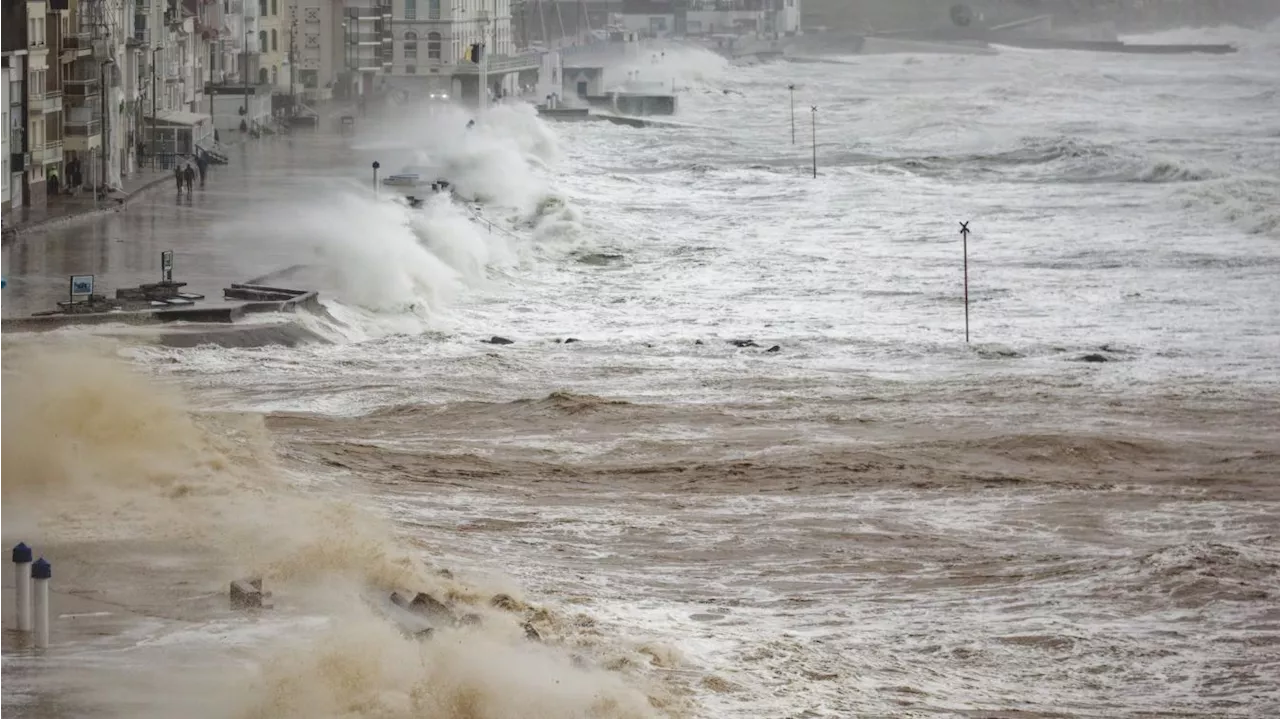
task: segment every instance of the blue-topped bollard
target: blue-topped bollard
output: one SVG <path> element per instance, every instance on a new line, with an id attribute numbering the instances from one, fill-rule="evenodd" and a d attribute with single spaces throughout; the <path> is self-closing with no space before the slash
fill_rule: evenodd
<path id="1" fill-rule="evenodd" d="M 31 577 L 31 565 L 33 558 L 32 550 L 24 543 L 19 543 L 12 549 L 12 560 L 15 572 L 15 598 L 16 606 L 15 615 L 16 627 L 18 631 L 28 632 L 32 630 Z"/>
<path id="2" fill-rule="evenodd" d="M 33 597 L 34 601 L 35 647 L 41 649 L 47 648 L 49 643 L 49 582 L 52 576 L 51 564 L 42 557 L 31 565 L 31 575 L 34 585 Z"/>

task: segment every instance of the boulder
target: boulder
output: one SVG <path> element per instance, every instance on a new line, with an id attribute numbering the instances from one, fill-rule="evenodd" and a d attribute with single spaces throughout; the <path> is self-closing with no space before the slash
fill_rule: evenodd
<path id="1" fill-rule="evenodd" d="M 418 593 L 406 607 L 410 611 L 437 621 L 453 623 L 456 619 L 450 609 L 444 604 L 425 593 Z"/>
<path id="2" fill-rule="evenodd" d="M 482 340 L 482 342 L 493 345 L 507 345 L 514 344 L 514 341 L 500 336 L 494 336 L 487 340 Z"/>
<path id="3" fill-rule="evenodd" d="M 1110 358 L 1098 353 L 1091 353 L 1078 357 L 1076 361 L 1092 363 L 1098 363 L 1111 361 Z"/>
<path id="4" fill-rule="evenodd" d="M 497 594 L 490 601 L 491 606 L 508 611 L 514 612 L 521 610 L 521 604 L 507 594 Z"/>
<path id="5" fill-rule="evenodd" d="M 733 340 L 729 340 L 728 343 L 740 348 L 754 348 L 759 346 L 754 340 L 748 339 L 737 339 Z"/>
<path id="6" fill-rule="evenodd" d="M 781 351 L 780 345 L 775 345 L 766 350 L 766 352 L 771 353 L 776 353 Z"/>
<path id="7" fill-rule="evenodd" d="M 525 636 L 527 640 L 540 642 L 542 639 L 539 633 L 533 625 L 529 623 L 526 623 L 522 626 L 525 632 Z"/>

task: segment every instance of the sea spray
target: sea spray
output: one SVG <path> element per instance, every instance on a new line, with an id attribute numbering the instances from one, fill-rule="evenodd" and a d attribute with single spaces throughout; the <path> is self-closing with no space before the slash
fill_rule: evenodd
<path id="1" fill-rule="evenodd" d="M 128 649 L 127 659 L 75 677 L 75 693 L 102 712 L 141 717 L 282 718 L 323 716 L 462 719 L 469 718 L 582 717 L 622 719 L 685 715 L 687 700 L 635 669 L 646 664 L 642 646 L 629 650 L 596 635 L 571 636 L 580 622 L 561 621 L 554 612 L 496 592 L 520 594 L 505 582 L 473 581 L 463 568 L 441 572 L 426 563 L 426 551 L 351 500 L 351 489 L 333 477 L 310 478 L 305 493 L 287 477 L 260 419 L 251 415 L 201 414 L 191 410 L 174 387 L 141 377 L 116 358 L 110 345 L 73 346 L 64 339 L 12 342 L 4 354 L 4 506 L 6 517 L 41 515 L 57 522 L 28 522 L 21 528 L 72 568 L 62 586 L 91 593 L 128 611 L 155 611 L 193 621 L 164 639 L 153 624 L 146 640 Z M 430 639 L 415 638 L 387 609 L 391 590 L 428 593 L 477 619 L 460 627 L 440 626 Z M 227 579 L 257 573 L 276 595 L 277 609 L 248 624 L 208 623 L 224 613 L 200 597 L 224 593 Z M 634 654 L 627 677 L 588 658 L 592 652 Z M 119 538 L 131 539 L 129 552 L 97 551 L 94 545 Z M 530 642 L 521 623 L 535 624 L 544 641 Z M 578 656 L 559 648 L 571 638 Z"/>

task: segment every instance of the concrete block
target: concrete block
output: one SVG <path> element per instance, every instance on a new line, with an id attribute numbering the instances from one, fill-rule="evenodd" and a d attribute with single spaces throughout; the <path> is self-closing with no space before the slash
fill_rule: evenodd
<path id="1" fill-rule="evenodd" d="M 269 609 L 273 607 L 273 603 L 270 592 L 263 591 L 261 577 L 231 581 L 229 594 L 232 609 Z"/>

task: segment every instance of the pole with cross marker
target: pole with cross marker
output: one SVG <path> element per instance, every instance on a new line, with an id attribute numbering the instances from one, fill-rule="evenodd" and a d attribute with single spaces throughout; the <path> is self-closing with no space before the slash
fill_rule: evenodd
<path id="1" fill-rule="evenodd" d="M 965 315 L 965 333 L 966 343 L 970 342 L 969 313 L 969 305 L 967 247 L 967 239 L 970 232 L 968 225 L 968 221 L 960 222 L 960 232 L 962 236 L 964 260 L 964 293 Z"/>
<path id="2" fill-rule="evenodd" d="M 818 110 L 818 106 L 811 106 L 812 126 L 812 164 L 813 178 L 817 179 L 816 143 L 816 115 Z"/>

